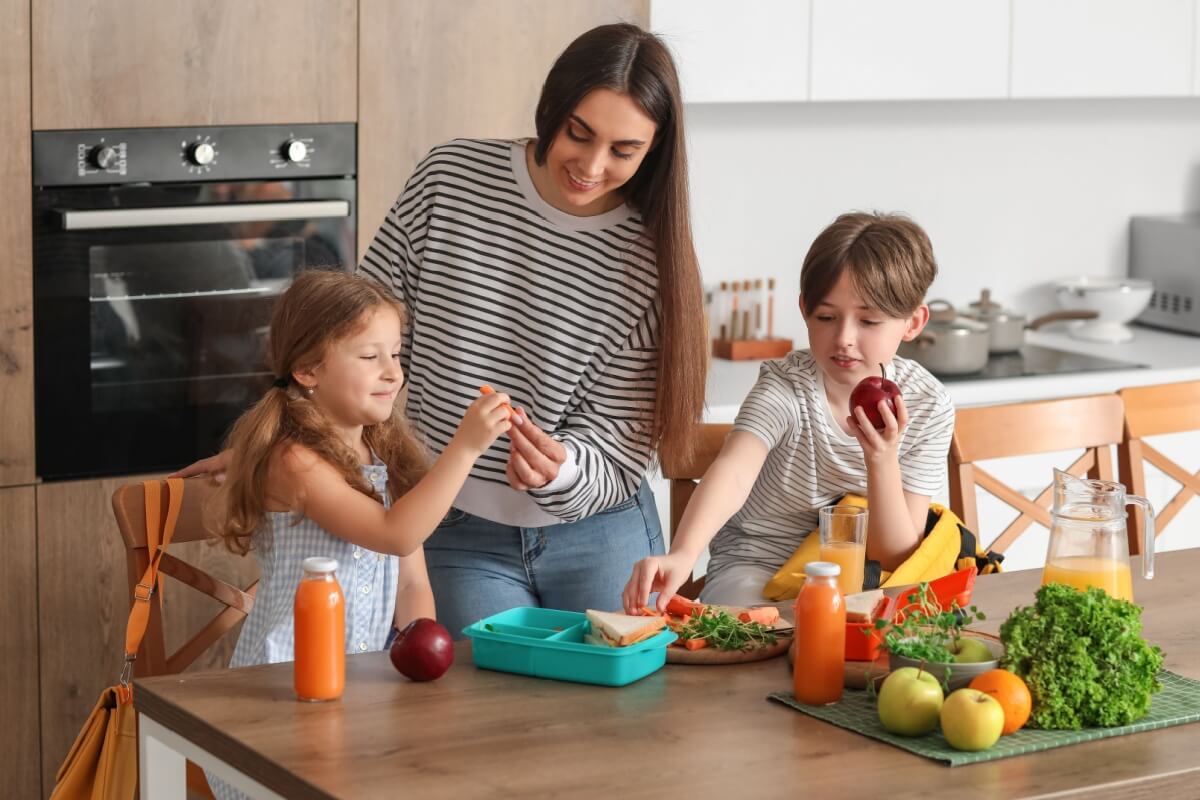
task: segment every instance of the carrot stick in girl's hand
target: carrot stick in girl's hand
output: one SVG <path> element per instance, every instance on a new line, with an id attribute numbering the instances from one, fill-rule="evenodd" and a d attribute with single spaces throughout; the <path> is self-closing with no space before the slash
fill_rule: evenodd
<path id="1" fill-rule="evenodd" d="M 495 390 L 490 385 L 484 384 L 479 389 L 480 395 L 487 395 L 494 394 Z M 514 412 L 510 405 L 504 402 L 503 406 L 507 411 L 510 418 L 511 418 Z"/>

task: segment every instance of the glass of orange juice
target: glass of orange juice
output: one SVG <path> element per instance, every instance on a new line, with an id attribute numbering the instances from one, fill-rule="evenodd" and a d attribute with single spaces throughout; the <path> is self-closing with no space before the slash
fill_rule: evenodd
<path id="1" fill-rule="evenodd" d="M 820 560 L 838 564 L 841 568 L 837 583 L 844 596 L 863 591 L 868 511 L 865 507 L 842 505 L 822 507 L 819 511 Z"/>

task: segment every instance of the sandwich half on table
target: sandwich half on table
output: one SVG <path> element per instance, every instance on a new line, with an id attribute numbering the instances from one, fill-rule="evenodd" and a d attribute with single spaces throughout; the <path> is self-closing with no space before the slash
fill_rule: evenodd
<path id="1" fill-rule="evenodd" d="M 598 645 L 614 647 L 622 647 L 631 645 L 651 637 L 665 628 L 665 618 L 658 616 L 633 616 L 622 613 L 589 610 L 585 611 L 592 631 L 584 637 L 586 642 Z"/>

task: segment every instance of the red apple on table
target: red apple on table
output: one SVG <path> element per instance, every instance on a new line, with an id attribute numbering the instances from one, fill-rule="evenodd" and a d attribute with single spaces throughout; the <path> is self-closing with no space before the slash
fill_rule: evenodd
<path id="1" fill-rule="evenodd" d="M 404 675 L 414 681 L 428 681 L 437 679 L 446 672 L 453 662 L 453 641 L 447 629 L 436 621 L 428 618 L 418 618 L 409 623 L 400 633 L 391 646 L 389 655 L 393 666 Z"/>
<path id="2" fill-rule="evenodd" d="M 901 396 L 901 391 L 897 384 L 883 376 L 883 368 L 881 363 L 881 376 L 870 376 L 860 381 L 853 389 L 850 396 L 851 412 L 856 407 L 862 407 L 870 423 L 879 431 L 886 427 L 878 407 L 881 401 L 887 401 L 889 409 L 896 415 L 896 399 Z"/>

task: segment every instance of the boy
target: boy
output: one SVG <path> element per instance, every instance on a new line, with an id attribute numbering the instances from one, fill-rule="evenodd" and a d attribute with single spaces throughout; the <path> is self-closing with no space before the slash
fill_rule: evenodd
<path id="1" fill-rule="evenodd" d="M 850 492 L 868 498 L 867 558 L 892 571 L 916 549 L 924 530 L 930 497 L 942 487 L 954 421 L 953 407 L 945 388 L 918 363 L 894 356 L 900 343 L 917 337 L 929 319 L 924 297 L 937 272 L 929 237 L 913 221 L 898 215 L 850 213 L 841 216 L 815 239 L 802 266 L 800 306 L 809 334 L 809 350 L 796 350 L 783 359 L 763 363 L 757 383 L 743 403 L 732 430 L 689 503 L 667 555 L 639 560 L 623 593 L 624 606 L 632 614 L 656 591 L 660 610 L 688 578 L 697 559 L 711 540 L 709 569 L 701 598 L 704 602 L 737 605 L 763 604 L 762 588 L 818 522 L 818 510 Z M 884 401 L 878 408 L 886 426 L 877 432 L 861 408 L 849 408 L 850 391 L 861 379 L 882 371 L 903 391 L 894 415 Z"/>

